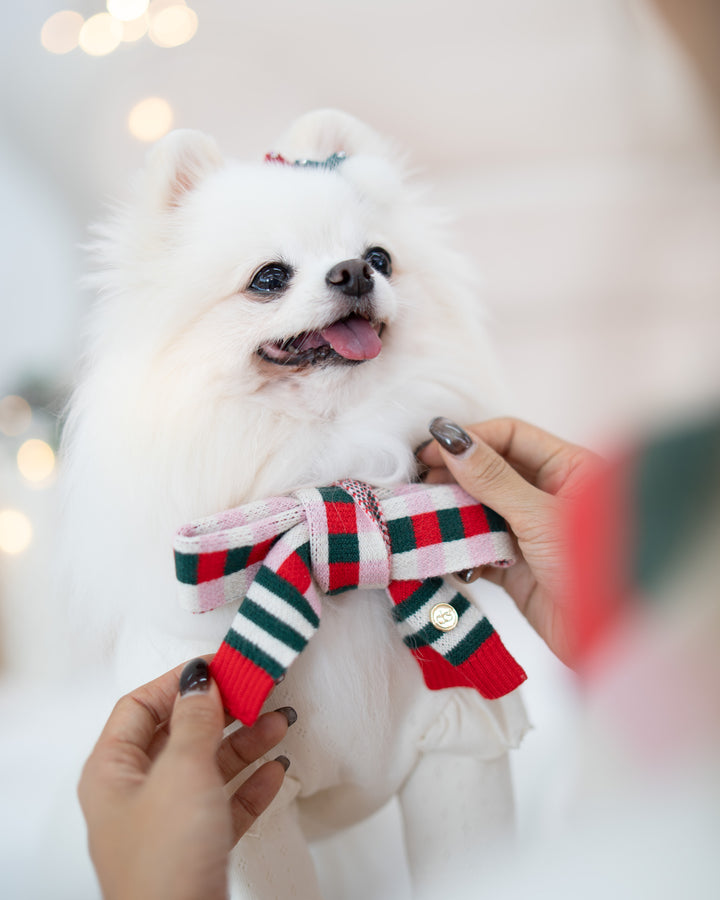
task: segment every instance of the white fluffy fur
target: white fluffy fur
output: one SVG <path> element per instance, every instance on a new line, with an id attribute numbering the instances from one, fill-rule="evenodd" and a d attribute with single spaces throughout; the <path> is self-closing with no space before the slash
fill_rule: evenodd
<path id="1" fill-rule="evenodd" d="M 403 176 L 395 151 L 365 126 L 344 114 L 327 111 L 304 116 L 273 149 L 288 157 L 322 159 L 341 149 L 349 155 L 339 171 L 310 171 L 270 164 L 225 162 L 212 140 L 196 132 L 175 132 L 154 148 L 130 202 L 100 232 L 95 249 L 99 298 L 92 313 L 86 365 L 70 409 L 65 448 L 68 478 L 67 556 L 73 571 L 72 595 L 81 621 L 99 648 L 113 641 L 121 686 L 129 687 L 198 652 L 217 648 L 234 610 L 220 610 L 199 618 L 181 611 L 176 603 L 171 546 L 174 529 L 189 520 L 257 498 L 350 476 L 381 484 L 405 480 L 414 473 L 412 448 L 427 437 L 427 422 L 438 413 L 468 422 L 487 412 L 495 391 L 473 271 L 447 244 L 444 224 Z M 394 753 L 393 727 L 407 715 L 407 697 L 426 696 L 409 654 L 396 646 L 385 602 L 347 597 L 328 603 L 321 630 L 276 694 L 299 709 L 295 755 L 302 758 L 301 743 L 322 732 L 328 771 L 338 771 L 337 754 L 357 755 L 352 784 L 377 781 L 378 752 Z M 337 301 L 324 282 L 329 267 L 379 244 L 391 253 L 395 270 L 389 280 L 377 277 L 376 304 L 386 324 L 381 355 L 358 366 L 288 372 L 260 363 L 255 350 L 265 341 L 322 326 L 338 314 Z M 242 290 L 261 263 L 285 259 L 297 271 L 291 287 L 281 298 L 262 303 Z M 347 774 L 320 781 L 288 752 L 301 797 L 348 781 Z M 375 809 L 403 782 L 412 766 L 398 751 L 399 772 L 366 805 Z M 369 810 L 346 814 L 327 803 L 328 820 L 356 818 Z M 399 699 L 387 685 L 411 685 Z M 243 878 L 258 882 L 251 863 Z M 266 896 L 256 883 L 247 896 Z"/>

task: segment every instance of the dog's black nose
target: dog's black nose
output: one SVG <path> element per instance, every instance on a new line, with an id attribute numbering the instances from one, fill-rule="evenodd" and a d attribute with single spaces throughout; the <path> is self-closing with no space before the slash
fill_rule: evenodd
<path id="1" fill-rule="evenodd" d="M 363 259 L 350 259 L 338 263 L 329 270 L 326 276 L 326 282 L 331 286 L 339 288 L 345 294 L 356 298 L 373 290 L 374 283 L 372 267 Z"/>

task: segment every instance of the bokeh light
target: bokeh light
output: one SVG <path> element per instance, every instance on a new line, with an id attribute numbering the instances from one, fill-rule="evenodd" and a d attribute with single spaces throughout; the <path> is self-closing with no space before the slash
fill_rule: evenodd
<path id="1" fill-rule="evenodd" d="M 129 21 L 122 22 L 123 30 L 122 41 L 127 43 L 137 41 L 147 33 L 149 21 L 146 13 L 137 18 Z"/>
<path id="2" fill-rule="evenodd" d="M 130 112 L 128 119 L 128 127 L 132 135 L 139 140 L 146 142 L 153 142 L 165 135 L 173 125 L 173 110 L 165 99 L 158 97 L 149 97 L 136 104 Z"/>
<path id="3" fill-rule="evenodd" d="M 142 16 L 148 10 L 149 0 L 107 0 L 106 4 L 108 12 L 118 20 L 123 22 L 130 21 Z"/>
<path id="4" fill-rule="evenodd" d="M 198 18 L 195 12 L 187 6 L 176 3 L 158 11 L 151 10 L 150 15 L 149 37 L 158 47 L 169 48 L 179 46 L 189 41 L 196 33 L 198 22 Z"/>
<path id="5" fill-rule="evenodd" d="M 29 545 L 32 539 L 32 526 L 28 517 L 22 512 L 12 509 L 0 510 L 0 551 L 8 554 L 15 555 L 24 551 Z"/>
<path id="6" fill-rule="evenodd" d="M 53 450 L 45 441 L 38 439 L 31 439 L 24 442 L 19 449 L 17 455 L 17 465 L 22 476 L 28 481 L 35 483 L 43 482 L 53 473 L 55 466 L 55 456 Z"/>
<path id="7" fill-rule="evenodd" d="M 187 42 L 195 35 L 198 25 L 198 15 L 182 0 L 106 0 L 107 11 L 90 16 L 86 21 L 80 13 L 69 10 L 63 10 L 49 17 L 41 29 L 41 43 L 51 53 L 66 54 L 79 45 L 84 52 L 92 56 L 104 56 L 115 50 L 121 42 L 135 42 L 148 33 L 153 43 L 162 48 L 177 47 Z"/>
<path id="8" fill-rule="evenodd" d="M 108 13 L 99 13 L 87 19 L 80 30 L 79 39 L 80 46 L 88 55 L 95 56 L 107 55 L 117 48 L 122 39 L 123 31 L 122 23 Z"/>
<path id="9" fill-rule="evenodd" d="M 30 426 L 32 419 L 32 410 L 28 402 L 22 397 L 15 395 L 8 395 L 0 400 L 0 431 L 8 436 L 16 436 L 22 434 Z"/>
<path id="10" fill-rule="evenodd" d="M 79 35 L 84 22 L 83 16 L 77 12 L 69 10 L 63 10 L 52 15 L 45 22 L 41 31 L 41 42 L 43 47 L 50 52 L 56 54 L 65 54 L 78 47 Z"/>
<path id="11" fill-rule="evenodd" d="M 151 19 L 163 10 L 171 6 L 185 6 L 188 4 L 183 0 L 151 0 L 148 9 L 148 14 Z"/>

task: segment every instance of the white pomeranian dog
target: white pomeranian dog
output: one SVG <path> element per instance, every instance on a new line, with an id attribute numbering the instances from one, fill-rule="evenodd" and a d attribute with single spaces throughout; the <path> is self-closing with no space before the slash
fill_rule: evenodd
<path id="1" fill-rule="evenodd" d="M 73 568 L 73 600 L 97 647 L 105 654 L 110 642 L 120 690 L 128 690 L 190 657 L 217 650 L 236 610 L 228 607 L 194 616 L 178 604 L 172 553 L 173 534 L 186 522 L 253 500 L 350 477 L 383 486 L 415 478 L 414 448 L 428 437 L 427 423 L 438 414 L 468 423 L 487 414 L 496 391 L 473 271 L 447 243 L 443 221 L 406 180 L 397 152 L 364 124 L 341 112 L 321 111 L 302 117 L 272 149 L 293 164 L 224 162 L 213 140 L 195 131 L 174 132 L 154 147 L 129 203 L 101 230 L 96 248 L 98 301 L 93 311 L 86 365 L 70 409 L 65 444 L 68 489 L 67 556 Z M 315 900 L 321 893 L 307 842 L 364 819 L 397 795 L 402 810 L 407 861 L 415 897 L 432 896 L 451 874 L 477 875 L 484 857 L 513 819 L 507 752 L 526 728 L 518 694 L 490 702 L 468 687 L 430 691 L 392 622 L 390 605 L 383 591 L 358 591 L 324 600 L 321 630 L 271 695 L 268 708 L 293 705 L 299 717 L 280 749 L 292 760 L 282 791 L 252 833 L 241 841 L 230 862 L 233 897 Z"/>

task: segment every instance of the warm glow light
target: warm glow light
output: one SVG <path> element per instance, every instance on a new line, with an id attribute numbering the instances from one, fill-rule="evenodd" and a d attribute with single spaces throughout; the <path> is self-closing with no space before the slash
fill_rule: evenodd
<path id="1" fill-rule="evenodd" d="M 27 548 L 32 538 L 32 527 L 30 521 L 26 515 L 16 510 L 6 509 L 0 511 L 0 551 L 10 554 L 19 554 Z"/>
<path id="2" fill-rule="evenodd" d="M 183 6 L 187 5 L 185 0 L 152 0 L 149 4 L 148 13 L 151 20 L 159 12 L 171 6 Z"/>
<path id="3" fill-rule="evenodd" d="M 131 111 L 128 118 L 128 127 L 132 135 L 139 140 L 147 142 L 156 141 L 170 130 L 173 122 L 173 112 L 168 102 L 162 98 L 156 97 L 151 97 L 137 103 Z"/>
<path id="4" fill-rule="evenodd" d="M 19 449 L 17 455 L 17 463 L 20 473 L 29 481 L 35 483 L 45 481 L 52 473 L 55 466 L 55 456 L 51 447 L 44 441 L 37 439 L 31 439 L 24 442 Z"/>
<path id="5" fill-rule="evenodd" d="M 43 47 L 50 52 L 57 54 L 66 54 L 78 46 L 79 34 L 84 22 L 83 16 L 76 12 L 69 10 L 65 10 L 55 13 L 46 20 L 41 31 L 41 42 Z"/>
<path id="6" fill-rule="evenodd" d="M 134 20 L 143 15 L 148 10 L 149 0 L 107 0 L 106 6 L 109 13 L 117 19 L 123 22 Z"/>
<path id="7" fill-rule="evenodd" d="M 158 46 L 166 48 L 175 47 L 188 42 L 194 35 L 197 29 L 198 21 L 196 13 L 185 5 L 174 4 L 151 14 L 149 32 L 150 39 Z"/>
<path id="8" fill-rule="evenodd" d="M 0 431 L 9 436 L 16 436 L 22 434 L 30 425 L 32 418 L 32 411 L 30 406 L 24 398 L 14 395 L 8 395 L 0 400 Z"/>
<path id="9" fill-rule="evenodd" d="M 122 40 L 123 28 L 121 23 L 108 13 L 99 13 L 86 20 L 80 31 L 79 38 L 80 47 L 88 54 L 94 56 L 104 56 L 115 50 Z"/>
<path id="10" fill-rule="evenodd" d="M 146 34 L 148 27 L 148 16 L 145 14 L 138 18 L 128 21 L 123 22 L 123 33 L 122 38 L 123 42 L 132 42 L 138 40 Z"/>

